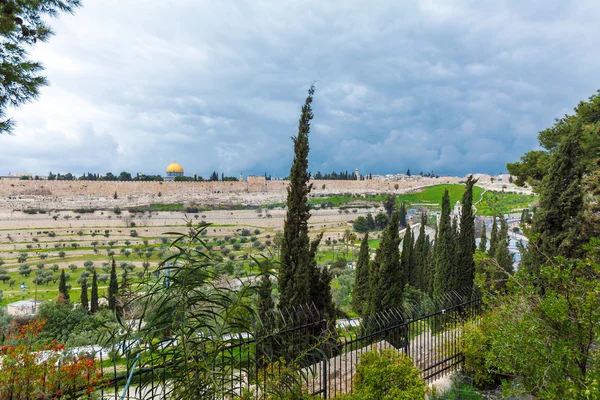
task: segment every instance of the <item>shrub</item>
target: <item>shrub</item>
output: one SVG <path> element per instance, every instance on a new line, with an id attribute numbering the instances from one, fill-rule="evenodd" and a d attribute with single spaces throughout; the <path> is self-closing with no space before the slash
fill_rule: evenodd
<path id="1" fill-rule="evenodd" d="M 354 394 L 343 396 L 342 399 L 349 400 L 411 400 L 424 398 L 426 385 L 424 380 L 420 376 L 420 370 L 414 366 L 411 358 L 396 350 L 390 349 L 376 350 L 362 354 L 353 380 L 354 384 Z"/>

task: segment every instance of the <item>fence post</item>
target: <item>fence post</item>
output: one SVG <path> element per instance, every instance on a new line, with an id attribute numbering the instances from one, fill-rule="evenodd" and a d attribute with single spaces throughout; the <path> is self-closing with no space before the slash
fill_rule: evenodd
<path id="1" fill-rule="evenodd" d="M 328 397 L 328 379 L 327 368 L 328 358 L 324 356 L 322 366 L 323 384 L 322 382 L 324 393 L 324 398 L 327 399 Z"/>

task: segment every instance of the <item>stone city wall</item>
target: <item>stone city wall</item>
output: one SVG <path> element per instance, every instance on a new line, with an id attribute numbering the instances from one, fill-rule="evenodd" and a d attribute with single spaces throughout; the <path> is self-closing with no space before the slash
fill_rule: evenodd
<path id="1" fill-rule="evenodd" d="M 29 208 L 36 208 L 48 210 L 59 209 L 92 208 L 104 208 L 140 206 L 155 203 L 180 203 L 202 205 L 258 205 L 286 201 L 288 181 L 278 180 L 265 181 L 264 178 L 247 181 L 233 182 L 118 182 L 92 181 L 40 181 L 0 180 L 0 209 L 21 210 Z M 402 192 L 415 188 L 445 183 L 457 183 L 464 179 L 456 177 L 425 178 L 414 177 L 396 181 L 380 181 L 376 180 L 352 181 L 314 180 L 312 193 L 316 195 L 329 195 L 345 193 L 360 194 Z"/>

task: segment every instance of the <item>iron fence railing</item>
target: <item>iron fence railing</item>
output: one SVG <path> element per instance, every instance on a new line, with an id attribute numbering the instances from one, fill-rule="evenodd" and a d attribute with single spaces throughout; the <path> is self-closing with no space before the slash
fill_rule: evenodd
<path id="1" fill-rule="evenodd" d="M 226 338 L 228 344 L 219 350 L 222 363 L 231 365 L 227 372 L 218 376 L 226 399 L 241 398 L 244 394 L 263 399 L 273 389 L 280 390 L 291 382 L 313 394 L 327 399 L 352 391 L 352 380 L 362 353 L 378 348 L 391 348 L 409 355 L 422 372 L 422 378 L 430 382 L 456 370 L 464 360 L 460 347 L 462 326 L 466 321 L 476 319 L 482 311 L 481 296 L 464 289 L 427 302 L 389 310 L 361 319 L 339 320 L 334 324 L 321 318 L 314 306 L 301 307 L 275 313 L 269 320 L 254 322 L 254 332 Z M 110 383 L 96 394 L 104 399 L 169 399 L 169 360 L 151 356 L 151 361 L 139 366 L 136 357 L 126 351 L 121 356 L 113 359 L 107 369 L 106 355 L 98 354 L 103 373 Z"/>

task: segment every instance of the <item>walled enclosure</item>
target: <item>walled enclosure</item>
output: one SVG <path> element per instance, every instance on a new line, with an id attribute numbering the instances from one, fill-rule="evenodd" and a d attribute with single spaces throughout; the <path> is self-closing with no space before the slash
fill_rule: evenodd
<path id="1" fill-rule="evenodd" d="M 0 210 L 24 210 L 30 208 L 47 210 L 62 209 L 109 209 L 115 207 L 141 206 L 156 203 L 180 203 L 202 205 L 261 205 L 286 201 L 288 181 L 283 180 L 257 180 L 234 182 L 134 182 L 78 181 L 40 181 L 0 180 Z M 457 183 L 464 179 L 456 177 L 424 178 L 418 177 L 395 181 L 379 181 L 375 180 L 353 181 L 313 180 L 312 194 L 317 196 L 347 193 L 357 194 L 398 193 L 433 185 L 448 183 Z"/>

